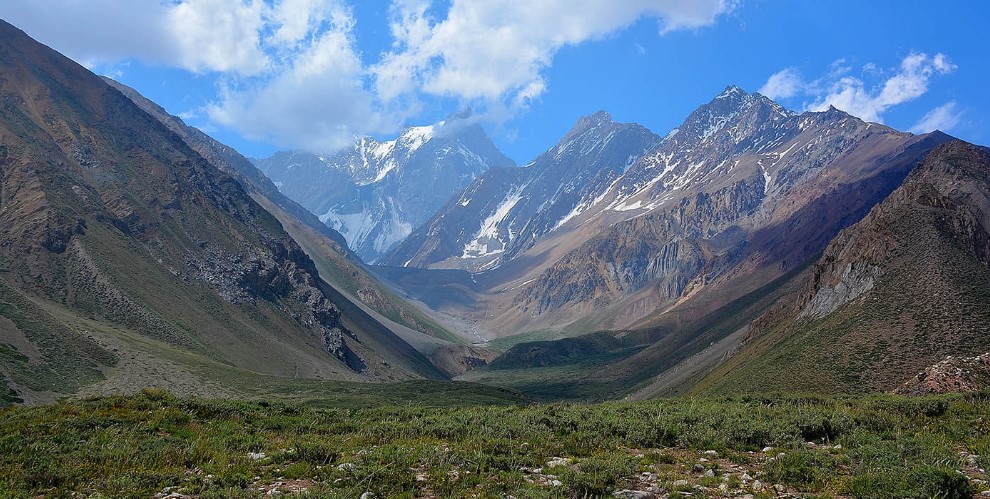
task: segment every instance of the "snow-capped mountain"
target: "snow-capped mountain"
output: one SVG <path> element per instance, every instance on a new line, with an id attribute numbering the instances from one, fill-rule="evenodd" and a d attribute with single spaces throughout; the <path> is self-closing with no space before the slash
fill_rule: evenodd
<path id="1" fill-rule="evenodd" d="M 504 156 L 490 140 L 480 126 L 459 120 L 428 126 L 408 127 L 395 140 L 381 141 L 371 138 L 361 138 L 350 148 L 330 154 L 320 155 L 304 152 L 282 152 L 256 162 L 259 168 L 272 179 L 282 192 L 319 216 L 324 223 L 343 234 L 351 248 L 367 262 L 373 263 L 427 220 L 453 196 L 490 168 L 512 166 L 513 162 Z"/>
<path id="2" fill-rule="evenodd" d="M 429 223 L 416 231 L 393 252 L 387 263 L 398 266 L 426 266 L 445 261 L 452 266 L 477 270 L 489 268 L 529 248 L 537 239 L 554 230 L 583 200 L 600 192 L 615 181 L 641 156 L 661 142 L 660 138 L 641 125 L 616 123 L 604 111 L 582 118 L 558 144 L 522 168 L 493 169 L 477 179 L 456 198 L 451 200 Z"/>

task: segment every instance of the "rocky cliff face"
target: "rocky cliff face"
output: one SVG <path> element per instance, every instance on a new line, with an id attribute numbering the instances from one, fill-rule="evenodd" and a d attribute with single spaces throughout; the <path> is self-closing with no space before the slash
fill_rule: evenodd
<path id="1" fill-rule="evenodd" d="M 323 222 L 342 233 L 351 247 L 367 262 L 375 262 L 412 232 L 414 228 L 425 222 L 456 193 L 463 189 L 489 168 L 511 166 L 512 162 L 497 150 L 480 126 L 456 120 L 435 125 L 406 128 L 397 139 L 383 142 L 370 138 L 361 139 L 352 148 L 331 154 L 321 155 L 299 152 L 280 153 L 257 162 L 260 169 L 278 185 L 281 191 L 318 215 Z"/>

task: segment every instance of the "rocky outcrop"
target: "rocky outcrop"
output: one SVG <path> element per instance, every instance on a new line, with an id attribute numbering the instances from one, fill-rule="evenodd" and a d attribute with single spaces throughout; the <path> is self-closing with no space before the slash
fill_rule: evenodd
<path id="1" fill-rule="evenodd" d="M 861 296 L 873 288 L 875 280 L 881 273 L 880 267 L 863 262 L 854 262 L 846 265 L 842 271 L 839 281 L 834 286 L 818 288 L 816 294 L 798 316 L 798 318 L 804 318 L 819 319 L 829 314 L 841 306 Z"/>
<path id="2" fill-rule="evenodd" d="M 970 392 L 990 389 L 990 353 L 986 353 L 976 357 L 956 357 L 950 356 L 938 363 L 929 367 L 896 389 L 893 393 L 916 396 L 943 393 L 953 393 Z"/>
<path id="3" fill-rule="evenodd" d="M 819 259 L 792 285 L 794 289 L 749 326 L 748 334 L 736 354 L 747 362 L 728 360 L 732 372 L 716 383 L 725 391 L 743 386 L 752 389 L 829 390 L 848 393 L 892 390 L 903 384 L 898 393 L 923 393 L 979 387 L 982 374 L 977 361 L 990 349 L 990 264 L 986 259 L 986 235 L 990 220 L 990 150 L 959 141 L 952 141 L 936 146 L 910 173 L 902 184 L 860 221 L 841 232 L 825 249 Z M 787 378 L 766 376 L 765 372 L 788 372 Z"/>

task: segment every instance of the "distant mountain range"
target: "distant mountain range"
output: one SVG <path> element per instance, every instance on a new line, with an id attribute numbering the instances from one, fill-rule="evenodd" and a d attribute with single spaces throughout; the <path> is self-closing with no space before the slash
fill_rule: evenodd
<path id="1" fill-rule="evenodd" d="M 604 112 L 585 118 L 557 145 L 525 168 L 491 171 L 479 179 L 400 245 L 386 261 L 393 266 L 444 267 L 483 270 L 471 309 L 484 308 L 488 317 L 474 317 L 489 332 L 560 329 L 574 323 L 586 327 L 628 327 L 708 288 L 727 290 L 723 298 L 737 297 L 801 265 L 820 252 L 840 230 L 857 221 L 886 196 L 935 145 L 950 139 L 942 133 L 916 136 L 860 120 L 834 109 L 817 113 L 794 114 L 759 94 L 749 94 L 736 87 L 730 87 L 690 115 L 679 128 L 661 139 L 638 125 L 613 123 Z"/>
<path id="2" fill-rule="evenodd" d="M 286 194 L 320 217 L 324 223 L 343 234 L 349 244 L 366 262 L 374 263 L 428 219 L 453 196 L 489 168 L 511 166 L 513 162 L 500 153 L 479 125 L 466 123 L 462 118 L 433 125 L 406 128 L 395 140 L 384 141 L 368 138 L 359 139 L 352 147 L 332 154 L 320 155 L 304 152 L 282 152 L 255 163 Z"/>

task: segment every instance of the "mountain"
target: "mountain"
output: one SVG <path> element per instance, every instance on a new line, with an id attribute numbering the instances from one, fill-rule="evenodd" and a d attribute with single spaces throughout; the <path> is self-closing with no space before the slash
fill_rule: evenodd
<path id="1" fill-rule="evenodd" d="M 500 153 L 479 125 L 458 119 L 429 126 L 410 127 L 402 131 L 397 139 L 383 142 L 372 138 L 359 139 L 351 148 L 331 154 L 319 155 L 303 152 L 281 152 L 255 163 L 287 195 L 320 216 L 321 220 L 344 235 L 349 245 L 367 262 L 375 262 L 411 233 L 414 228 L 425 222 L 454 195 L 489 168 L 511 166 L 513 162 Z"/>
<path id="2" fill-rule="evenodd" d="M 633 132 L 632 138 L 612 130 L 636 130 L 636 125 L 608 125 L 601 114 L 585 118 L 562 141 L 523 172 L 572 150 L 585 159 L 598 143 L 622 152 L 590 167 L 598 176 L 569 173 L 554 180 L 564 186 L 570 178 L 590 178 L 559 210 L 549 209 L 557 198 L 540 191 L 527 198 L 518 187 L 528 181 L 491 174 L 484 176 L 399 247 L 387 263 L 403 266 L 477 268 L 473 247 L 493 252 L 470 295 L 470 307 L 448 307 L 449 311 L 465 312 L 489 338 L 517 332 L 553 330 L 573 334 L 594 330 L 649 326 L 658 316 L 697 296 L 710 301 L 706 307 L 713 311 L 766 285 L 813 260 L 839 231 L 854 223 L 888 195 L 932 148 L 950 138 L 940 133 L 917 136 L 858 119 L 833 108 L 823 112 L 792 113 L 763 96 L 731 86 L 691 114 L 684 123 L 661 140 Z M 469 213 L 477 193 L 488 188 L 486 209 Z M 512 218 L 522 200 L 535 208 Z M 490 232 L 500 237 L 481 238 Z"/>
<path id="3" fill-rule="evenodd" d="M 222 172 L 159 121 L 95 75 L 5 23 L 0 23 L 0 173 L 0 234 L 0 286 L 3 339 L 0 381 L 28 400 L 46 400 L 83 389 L 98 393 L 152 384 L 190 393 L 218 393 L 233 389 L 218 373 L 239 372 L 238 380 L 270 380 L 263 377 L 377 380 L 444 376 L 418 352 L 379 323 L 342 311 L 314 264 L 271 214 L 254 201 L 235 179 Z"/>
<path id="4" fill-rule="evenodd" d="M 629 168 L 634 161 L 659 143 L 660 138 L 640 125 L 615 123 L 605 111 L 581 119 L 559 143 L 523 168 L 494 169 L 481 176 L 445 206 L 425 225 L 418 229 L 399 245 L 386 261 L 389 265 L 427 267 L 438 265 L 475 270 L 488 269 L 529 249 L 537 239 L 553 231 L 582 201 L 602 191 Z"/>
<path id="5" fill-rule="evenodd" d="M 909 176 L 905 182 L 861 221 L 840 233 L 828 246 L 808 273 L 803 286 L 755 323 L 738 348 L 738 353 L 701 383 L 705 388 L 721 391 L 785 389 L 850 393 L 894 390 L 924 371 L 950 357 L 978 357 L 990 349 L 990 150 L 958 141 L 939 146 Z"/>
<path id="6" fill-rule="evenodd" d="M 341 234 L 324 224 L 313 214 L 280 192 L 271 180 L 252 163 L 232 148 L 221 143 L 194 127 L 188 126 L 178 117 L 169 114 L 162 108 L 133 89 L 111 79 L 103 78 L 107 83 L 119 90 L 142 109 L 156 118 L 212 164 L 237 180 L 253 199 L 278 219 L 286 231 L 314 261 L 321 277 L 337 291 L 336 303 L 349 302 L 350 308 L 365 308 L 379 322 L 421 350 L 431 353 L 435 345 L 449 347 L 451 342 L 461 343 L 458 337 L 387 288 L 365 270 L 359 258 L 349 247 Z"/>

